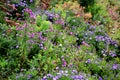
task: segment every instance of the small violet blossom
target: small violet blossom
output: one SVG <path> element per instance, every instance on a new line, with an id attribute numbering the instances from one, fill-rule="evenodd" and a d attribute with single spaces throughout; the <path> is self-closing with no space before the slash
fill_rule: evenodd
<path id="1" fill-rule="evenodd" d="M 89 59 L 85 62 L 87 63 L 91 63 L 91 60 Z"/>
<path id="2" fill-rule="evenodd" d="M 66 66 L 67 65 L 67 61 L 66 63 L 65 59 L 62 59 L 62 64 L 63 62 L 62 66 Z"/>
<path id="3" fill-rule="evenodd" d="M 112 69 L 114 70 L 118 69 L 118 64 L 113 64 Z"/>
<path id="4" fill-rule="evenodd" d="M 102 77 L 99 76 L 99 80 L 103 80 Z"/>
<path id="5" fill-rule="evenodd" d="M 81 43 L 86 46 L 89 46 L 89 44 L 88 44 L 84 41 Z"/>

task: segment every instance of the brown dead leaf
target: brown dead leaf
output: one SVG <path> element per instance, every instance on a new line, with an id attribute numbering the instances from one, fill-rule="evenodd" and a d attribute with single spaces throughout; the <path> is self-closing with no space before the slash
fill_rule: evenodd
<path id="1" fill-rule="evenodd" d="M 19 26 L 20 24 L 14 21 L 6 19 L 5 21 L 11 26 Z"/>

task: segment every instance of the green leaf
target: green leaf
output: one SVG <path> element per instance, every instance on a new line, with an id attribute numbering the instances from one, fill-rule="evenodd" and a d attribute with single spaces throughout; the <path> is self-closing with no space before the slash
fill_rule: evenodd
<path id="1" fill-rule="evenodd" d="M 40 27 L 41 27 L 41 31 L 44 31 L 50 28 L 51 24 L 51 22 L 47 21 L 43 21 Z"/>
<path id="2" fill-rule="evenodd" d="M 51 22 L 47 21 L 42 21 L 41 24 L 40 28 L 39 26 L 36 26 L 36 31 L 45 31 L 49 29 L 52 25 Z"/>

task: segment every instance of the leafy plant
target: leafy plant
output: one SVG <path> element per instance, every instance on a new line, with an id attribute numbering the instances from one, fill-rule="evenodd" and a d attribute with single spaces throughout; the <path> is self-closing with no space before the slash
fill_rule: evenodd
<path id="1" fill-rule="evenodd" d="M 83 6 L 87 8 L 90 6 L 93 6 L 95 4 L 95 0 L 78 0 L 78 2 L 79 2 L 81 6 Z"/>

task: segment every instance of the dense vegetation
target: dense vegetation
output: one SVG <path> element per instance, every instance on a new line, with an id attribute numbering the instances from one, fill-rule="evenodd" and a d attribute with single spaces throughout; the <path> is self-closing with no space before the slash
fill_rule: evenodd
<path id="1" fill-rule="evenodd" d="M 10 0 L 0 0 L 0 58 L 0 80 L 120 80 L 120 0 L 11 0 L 10 2 L 6 2 Z"/>

